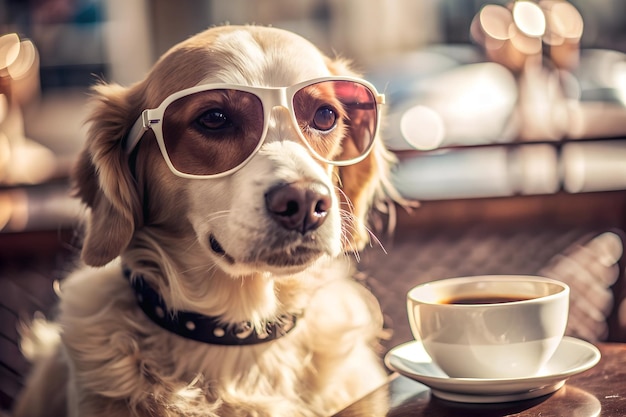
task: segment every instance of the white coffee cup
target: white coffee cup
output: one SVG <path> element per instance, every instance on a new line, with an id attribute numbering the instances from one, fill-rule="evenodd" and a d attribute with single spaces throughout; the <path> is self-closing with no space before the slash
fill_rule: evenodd
<path id="1" fill-rule="evenodd" d="M 413 336 L 420 341 L 431 358 L 448 376 L 458 378 L 516 378 L 537 375 L 554 353 L 562 339 L 567 323 L 569 304 L 569 287 L 562 282 L 542 277 L 514 275 L 492 275 L 455 278 L 434 281 L 415 287 L 408 292 L 407 299 L 408 315 Z"/>

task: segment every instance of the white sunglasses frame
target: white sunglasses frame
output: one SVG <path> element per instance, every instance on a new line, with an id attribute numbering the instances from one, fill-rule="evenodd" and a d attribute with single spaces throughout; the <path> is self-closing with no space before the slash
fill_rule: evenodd
<path id="1" fill-rule="evenodd" d="M 131 153 L 141 140 L 148 129 L 152 129 L 163 157 L 170 170 L 179 177 L 194 179 L 204 179 L 225 177 L 239 170 L 249 162 L 262 146 L 266 139 L 271 113 L 274 108 L 281 107 L 287 109 L 301 141 L 316 159 L 335 166 L 348 166 L 359 162 L 366 158 L 373 147 L 379 132 L 380 124 L 381 105 L 385 104 L 385 96 L 377 91 L 375 87 L 367 81 L 356 77 L 341 77 L 332 76 L 312 79 L 287 87 L 257 87 L 242 85 L 217 83 L 213 84 L 204 84 L 181 90 L 168 96 L 157 108 L 143 110 L 141 114 L 127 135 L 123 146 L 127 154 Z M 257 145 L 247 158 L 236 166 L 226 171 L 215 174 L 201 175 L 184 173 L 175 168 L 167 152 L 163 137 L 161 121 L 168 106 L 175 101 L 188 95 L 214 89 L 233 89 L 253 94 L 260 99 L 263 109 L 263 129 Z M 361 155 L 352 159 L 343 161 L 335 161 L 324 158 L 315 151 L 304 136 L 299 127 L 292 104 L 295 94 L 305 87 L 327 81 L 348 81 L 358 83 L 369 89 L 375 99 L 376 107 L 376 122 L 373 139 Z"/>

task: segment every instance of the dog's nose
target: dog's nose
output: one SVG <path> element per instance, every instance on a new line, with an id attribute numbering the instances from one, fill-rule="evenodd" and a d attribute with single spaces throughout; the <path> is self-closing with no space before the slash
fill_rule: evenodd
<path id="1" fill-rule="evenodd" d="M 325 220 L 332 203 L 330 195 L 330 190 L 323 183 L 308 181 L 302 181 L 288 184 L 281 184 L 273 187 L 265 194 L 266 206 L 272 217 L 284 228 L 288 230 L 296 230 L 303 234 L 309 231 L 314 230 L 321 226 Z"/>

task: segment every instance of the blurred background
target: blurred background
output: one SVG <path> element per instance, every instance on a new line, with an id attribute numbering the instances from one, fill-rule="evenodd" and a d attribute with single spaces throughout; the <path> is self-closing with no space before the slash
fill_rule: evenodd
<path id="1" fill-rule="evenodd" d="M 64 176 L 83 140 L 88 87 L 101 80 L 128 85 L 142 78 L 158 57 L 172 45 L 212 25 L 253 23 L 291 29 L 317 44 L 324 52 L 349 57 L 360 71 L 386 93 L 389 102 L 383 138 L 402 160 L 393 180 L 405 196 L 422 200 L 433 200 L 618 190 L 626 188 L 626 168 L 621 162 L 626 152 L 624 142 L 613 140 L 626 134 L 626 9 L 626 4 L 616 0 L 469 1 L 465 0 L 387 1 L 340 0 L 270 1 L 144 0 L 0 0 L 0 185 L 43 183 Z M 12 200 L 15 210 L 0 205 L 0 230 L 11 231 L 40 226 L 48 213 L 73 219 L 75 207 L 49 204 L 50 200 L 39 201 L 43 216 L 20 214 L 24 195 L 0 193 L 1 201 Z"/>
<path id="2" fill-rule="evenodd" d="M 67 174 L 83 142 L 90 86 L 101 80 L 128 85 L 141 79 L 160 55 L 177 42 L 212 25 L 254 23 L 292 30 L 316 43 L 327 54 L 352 58 L 356 68 L 388 96 L 382 138 L 399 159 L 391 179 L 404 197 L 420 201 L 420 207 L 410 211 L 390 205 L 373 224 L 382 245 L 372 245 L 360 259 L 360 278 L 380 297 L 388 326 L 394 330 L 389 347 L 409 337 L 403 311 L 393 309 L 411 286 L 422 281 L 457 275 L 496 273 L 541 273 L 569 281 L 585 301 L 577 301 L 572 313 L 581 317 L 569 328 L 570 333 L 591 340 L 626 340 L 626 308 L 623 304 L 623 233 L 626 217 L 626 6 L 622 0 L 489 0 L 254 0 L 0 0 L 0 356 L 0 405 L 8 408 L 29 366 L 19 353 L 15 323 L 37 311 L 48 312 L 55 297 L 52 284 L 70 270 L 79 249 L 75 228 L 83 211 L 69 195 Z"/>

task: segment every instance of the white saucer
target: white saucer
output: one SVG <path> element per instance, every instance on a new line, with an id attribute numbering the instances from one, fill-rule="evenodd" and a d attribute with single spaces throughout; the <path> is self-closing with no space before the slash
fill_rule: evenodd
<path id="1" fill-rule="evenodd" d="M 430 387 L 433 395 L 449 401 L 475 403 L 493 403 L 508 402 L 539 397 L 554 392 L 564 385 L 567 378 L 587 370 L 597 364 L 601 356 L 599 350 L 590 343 L 571 337 L 564 337 L 557 350 L 541 372 L 532 376 L 520 378 L 481 379 L 469 378 L 452 378 L 447 375 L 436 365 L 425 351 L 420 341 L 413 341 L 402 344 L 390 350 L 385 357 L 385 363 L 387 367 L 403 375 L 418 381 Z"/>

